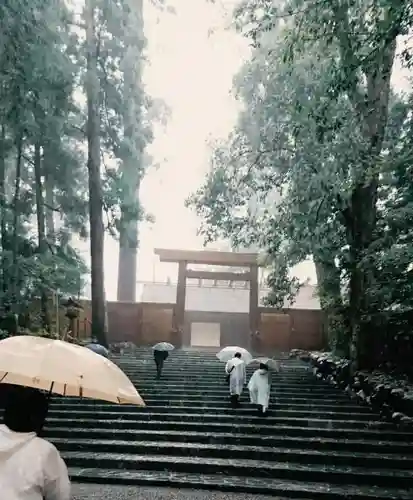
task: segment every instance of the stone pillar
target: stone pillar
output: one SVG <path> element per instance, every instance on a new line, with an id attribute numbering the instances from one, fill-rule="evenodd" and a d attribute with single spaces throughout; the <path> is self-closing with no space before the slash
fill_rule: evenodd
<path id="1" fill-rule="evenodd" d="M 176 298 L 176 302 L 174 310 L 173 321 L 173 326 L 172 324 L 174 330 L 183 331 L 185 314 L 186 288 L 186 275 L 187 261 L 180 261 L 178 271 L 178 278 Z"/>
<path id="2" fill-rule="evenodd" d="M 249 314 L 250 336 L 250 348 L 256 351 L 255 341 L 254 343 L 255 336 L 255 332 L 259 330 L 260 324 L 260 320 L 258 306 L 258 266 L 253 264 L 250 268 L 250 282 L 249 305 Z"/>

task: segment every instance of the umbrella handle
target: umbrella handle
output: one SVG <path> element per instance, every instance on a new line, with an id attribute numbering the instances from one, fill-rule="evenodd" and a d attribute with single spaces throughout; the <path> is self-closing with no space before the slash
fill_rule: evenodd
<path id="1" fill-rule="evenodd" d="M 53 388 L 54 386 L 54 382 L 52 382 L 48 393 L 47 400 L 50 401 L 52 393 Z"/>

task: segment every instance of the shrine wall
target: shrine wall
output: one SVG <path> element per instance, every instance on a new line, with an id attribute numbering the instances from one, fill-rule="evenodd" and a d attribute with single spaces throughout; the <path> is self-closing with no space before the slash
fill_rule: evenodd
<path id="1" fill-rule="evenodd" d="M 210 327 L 215 325 L 218 335 L 219 348 L 229 345 L 239 345 L 263 354 L 278 351 L 285 352 L 293 348 L 312 349 L 317 350 L 325 347 L 325 340 L 323 324 L 323 315 L 320 310 L 298 309 L 277 309 L 260 307 L 260 332 L 258 341 L 252 338 L 249 329 L 249 314 L 242 312 L 196 311 L 186 311 L 182 333 L 172 331 L 172 321 L 174 309 L 174 303 L 140 303 L 108 302 L 109 343 L 131 342 L 137 345 L 152 345 L 160 341 L 169 341 L 178 346 L 201 348 L 218 348 L 217 341 L 208 338 Z M 85 302 L 83 314 L 79 319 L 79 336 L 85 338 L 90 335 L 90 303 Z M 199 330 L 204 324 L 205 336 L 199 346 Z M 198 332 L 195 336 L 195 325 Z"/>

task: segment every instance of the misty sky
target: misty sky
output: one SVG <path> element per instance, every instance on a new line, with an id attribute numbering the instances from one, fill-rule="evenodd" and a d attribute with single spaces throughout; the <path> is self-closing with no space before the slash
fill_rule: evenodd
<path id="1" fill-rule="evenodd" d="M 207 142 L 210 138 L 225 137 L 234 125 L 237 114 L 238 105 L 230 94 L 233 76 L 248 56 L 249 51 L 246 41 L 227 28 L 229 18 L 224 16 L 222 6 L 229 7 L 234 4 L 234 0 L 221 0 L 218 6 L 203 0 L 169 0 L 176 10 L 176 15 L 161 13 L 147 0 L 144 8 L 145 34 L 148 40 L 148 58 L 151 64 L 146 67 L 144 78 L 148 93 L 154 97 L 163 99 L 171 109 L 172 115 L 165 130 L 158 125 L 155 130 L 155 140 L 149 149 L 160 168 L 149 171 L 141 189 L 141 200 L 147 211 L 155 216 L 156 224 L 141 226 L 138 280 L 149 281 L 155 280 L 164 281 L 168 275 L 175 281 L 175 269 L 174 265 L 158 264 L 153 255 L 153 247 L 171 248 L 202 249 L 202 239 L 196 235 L 199 219 L 184 206 L 184 200 L 201 182 L 208 168 L 209 152 Z M 107 300 L 116 300 L 118 243 L 107 237 L 105 249 L 105 277 Z M 312 263 L 303 263 L 293 272 L 302 279 L 310 278 L 314 283 L 315 275 Z M 88 259 L 89 245 L 83 242 L 80 246 L 83 256 Z M 397 75 L 398 85 L 405 84 Z M 211 27 L 215 32 L 210 34 Z"/>

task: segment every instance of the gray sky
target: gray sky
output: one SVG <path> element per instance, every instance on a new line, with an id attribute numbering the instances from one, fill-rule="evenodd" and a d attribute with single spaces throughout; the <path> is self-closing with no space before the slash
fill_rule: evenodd
<path id="1" fill-rule="evenodd" d="M 150 65 L 146 68 L 144 77 L 148 92 L 154 97 L 163 99 L 173 112 L 165 131 L 160 125 L 155 131 L 155 140 L 149 150 L 160 166 L 148 172 L 141 189 L 141 200 L 147 211 L 155 216 L 156 224 L 141 226 L 138 280 L 154 280 L 164 281 L 169 274 L 175 280 L 175 269 L 174 265 L 158 264 L 152 253 L 155 247 L 192 249 L 202 249 L 202 240 L 196 234 L 199 221 L 193 213 L 184 207 L 184 199 L 199 186 L 208 168 L 209 155 L 207 141 L 213 138 L 225 137 L 235 123 L 238 105 L 230 94 L 233 76 L 248 57 L 249 51 L 246 41 L 232 31 L 225 29 L 229 21 L 223 16 L 222 5 L 229 7 L 237 2 L 233 0 L 220 0 L 220 7 L 203 0 L 167 0 L 176 10 L 176 15 L 162 14 L 146 0 L 144 15 Z M 105 246 L 105 276 L 107 300 L 116 300 L 118 243 L 107 236 Z M 314 269 L 312 263 L 302 263 L 293 272 L 302 279 L 310 278 L 315 283 Z M 395 80 L 396 86 L 407 86 L 398 69 Z M 88 245 L 81 243 L 80 248 L 88 258 Z M 209 29 L 214 27 L 214 34 L 210 36 Z"/>

